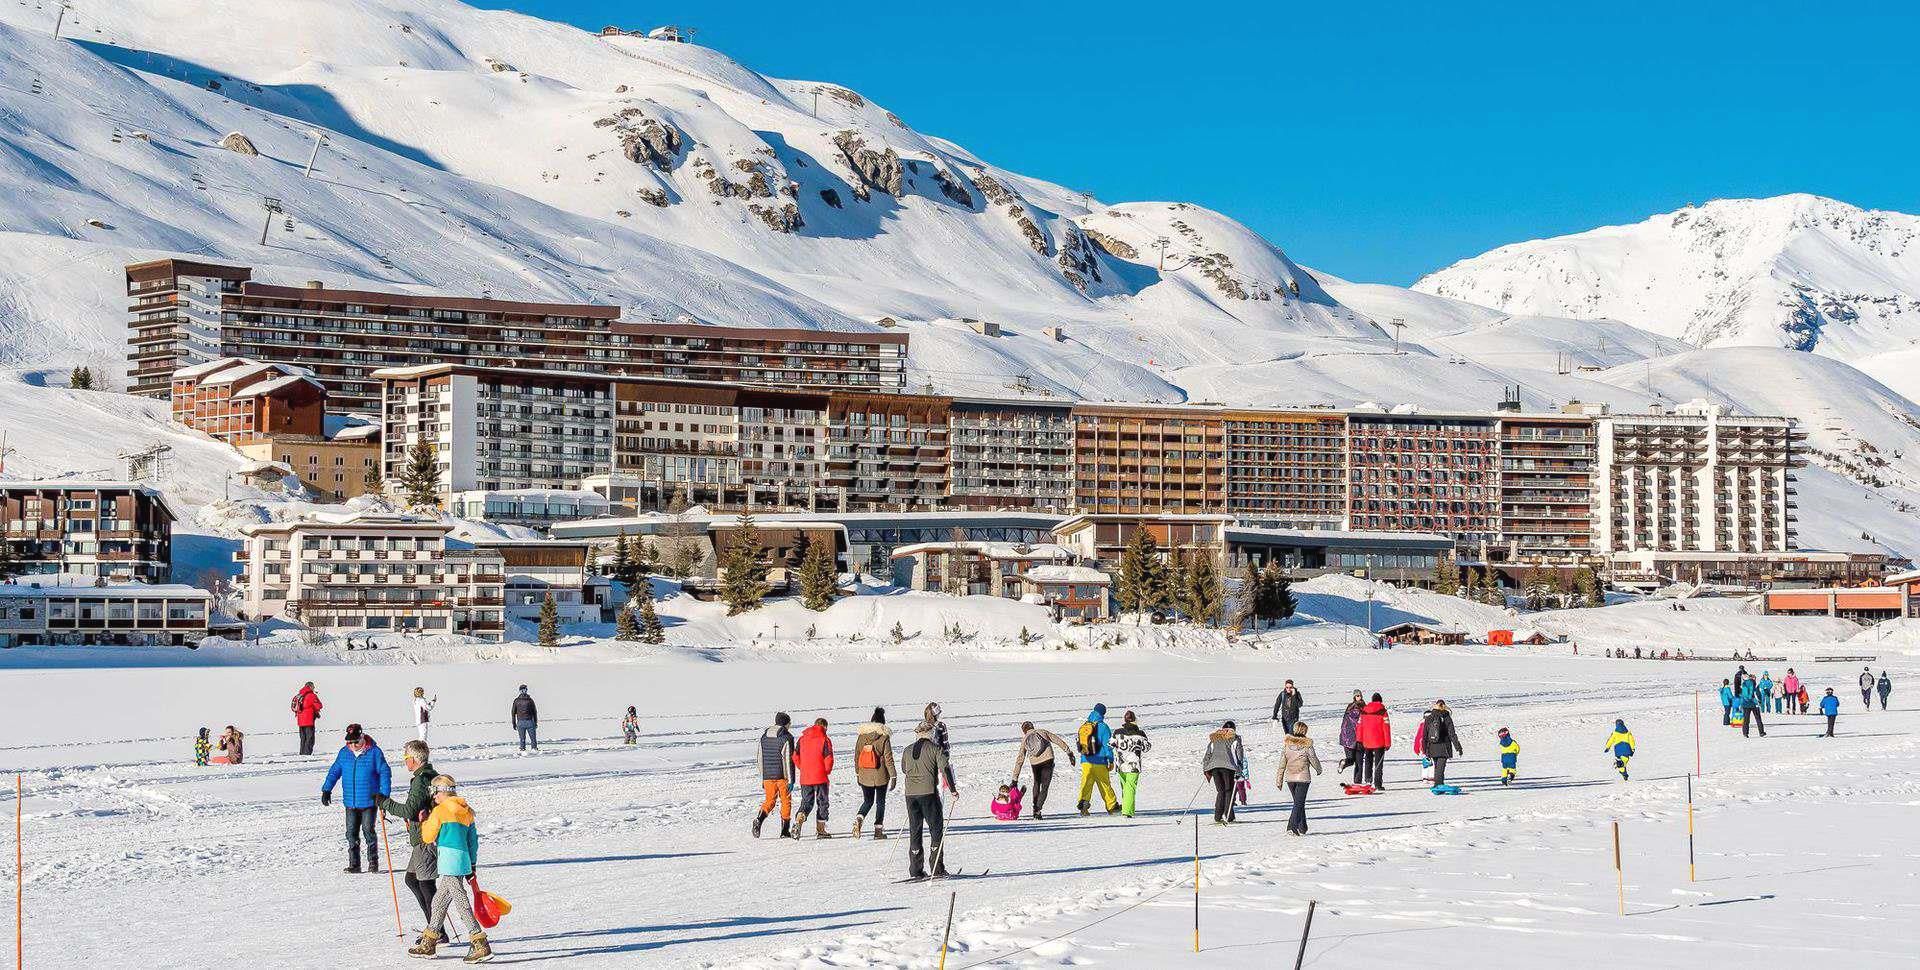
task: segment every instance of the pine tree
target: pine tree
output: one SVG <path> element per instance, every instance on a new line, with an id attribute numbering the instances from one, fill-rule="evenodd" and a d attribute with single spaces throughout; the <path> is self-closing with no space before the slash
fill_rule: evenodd
<path id="1" fill-rule="evenodd" d="M 538 622 L 538 645 L 551 650 L 557 648 L 559 637 L 559 617 L 557 605 L 551 593 L 547 593 L 543 601 L 540 610 Z"/>
<path id="2" fill-rule="evenodd" d="M 1553 573 L 1553 588 L 1557 604 L 1561 608 L 1566 608 L 1572 605 L 1575 581 L 1572 571 L 1557 568 Z"/>
<path id="3" fill-rule="evenodd" d="M 612 561 L 609 571 L 609 577 L 631 588 L 637 580 L 637 573 L 628 537 L 624 531 L 617 534 L 613 549 Z"/>
<path id="4" fill-rule="evenodd" d="M 818 612 L 827 610 L 834 602 L 837 594 L 838 577 L 832 549 L 823 544 L 810 546 L 806 557 L 801 562 L 798 577 L 803 605 L 806 609 Z"/>
<path id="5" fill-rule="evenodd" d="M 639 537 L 635 537 L 630 547 L 635 569 L 636 583 L 642 578 L 659 570 L 658 554 L 653 544 Z"/>
<path id="6" fill-rule="evenodd" d="M 439 500 L 440 477 L 438 453 L 435 447 L 429 440 L 422 439 L 409 449 L 398 482 L 402 495 L 410 506 L 419 507 L 436 506 Z"/>
<path id="7" fill-rule="evenodd" d="M 1217 624 L 1224 607 L 1225 594 L 1223 582 L 1212 554 L 1194 549 L 1186 558 L 1185 567 L 1182 571 L 1181 608 L 1189 621 L 1210 626 Z"/>
<path id="8" fill-rule="evenodd" d="M 1121 555 L 1116 585 L 1116 597 L 1122 612 L 1139 614 L 1166 605 L 1165 567 L 1161 559 L 1156 541 L 1146 528 L 1138 527 Z"/>
<path id="9" fill-rule="evenodd" d="M 1240 586 L 1234 619 L 1237 628 L 1258 628 L 1259 612 L 1259 599 L 1261 588 L 1261 577 L 1258 567 L 1249 560 Z"/>
<path id="10" fill-rule="evenodd" d="M 761 543 L 750 513 L 743 513 L 739 518 L 732 540 L 722 560 L 723 575 L 721 597 L 728 605 L 730 615 L 736 615 L 758 608 L 765 594 L 764 579 L 764 567 L 761 561 Z"/>
<path id="11" fill-rule="evenodd" d="M 1255 599 L 1262 619 L 1272 622 L 1280 622 L 1289 619 L 1297 608 L 1297 603 L 1291 591 L 1291 579 L 1274 563 L 1270 563 L 1258 578 L 1259 593 Z"/>
<path id="12" fill-rule="evenodd" d="M 635 617 L 632 602 L 618 611 L 616 621 L 615 640 L 625 642 L 638 642 L 641 638 L 641 631 Z"/>
<path id="13" fill-rule="evenodd" d="M 1444 595 L 1458 595 L 1461 590 L 1461 582 L 1459 568 L 1452 553 L 1441 553 L 1436 559 L 1433 581 L 1435 591 Z"/>
<path id="14" fill-rule="evenodd" d="M 94 387 L 92 375 L 89 368 L 85 366 L 75 366 L 71 372 L 70 377 L 70 388 L 77 390 L 90 390 Z"/>
<path id="15" fill-rule="evenodd" d="M 1591 607 L 1603 605 L 1603 600 L 1595 574 L 1590 567 L 1582 566 L 1574 573 L 1574 584 L 1579 605 Z"/>
<path id="16" fill-rule="evenodd" d="M 890 636 L 894 644 L 898 645 L 902 643 L 907 639 L 907 635 L 900 621 L 896 621 L 890 632 Z"/>
<path id="17" fill-rule="evenodd" d="M 640 641 L 650 644 L 660 644 L 665 642 L 664 630 L 656 612 L 650 586 L 639 597 L 640 609 Z"/>

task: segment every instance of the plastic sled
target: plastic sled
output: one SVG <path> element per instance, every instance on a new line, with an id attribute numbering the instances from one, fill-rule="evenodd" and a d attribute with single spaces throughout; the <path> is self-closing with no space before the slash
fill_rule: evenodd
<path id="1" fill-rule="evenodd" d="M 1458 795 L 1462 794 L 1462 790 L 1457 785 L 1447 784 L 1433 786 L 1430 790 L 1433 795 Z"/>
<path id="2" fill-rule="evenodd" d="M 209 761 L 209 765 L 226 765 L 230 764 L 228 756 L 222 754 L 212 755 Z"/>
<path id="3" fill-rule="evenodd" d="M 1374 786 L 1367 784 L 1342 784 L 1343 792 L 1348 795 L 1370 795 L 1376 793 Z"/>

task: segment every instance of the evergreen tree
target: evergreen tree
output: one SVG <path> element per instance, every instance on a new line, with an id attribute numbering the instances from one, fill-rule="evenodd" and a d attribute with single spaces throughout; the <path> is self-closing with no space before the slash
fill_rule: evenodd
<path id="1" fill-rule="evenodd" d="M 647 575 L 657 572 L 660 569 L 657 552 L 652 543 L 636 536 L 630 546 L 635 570 L 636 582 Z"/>
<path id="2" fill-rule="evenodd" d="M 539 612 L 537 641 L 539 646 L 549 649 L 557 648 L 559 636 L 559 617 L 557 605 L 551 593 L 547 593 L 543 601 Z"/>
<path id="3" fill-rule="evenodd" d="M 639 609 L 640 641 L 649 644 L 660 644 L 665 642 L 664 630 L 656 612 L 650 586 L 639 597 Z"/>
<path id="4" fill-rule="evenodd" d="M 1256 629 L 1259 618 L 1259 599 L 1261 587 L 1261 577 L 1258 567 L 1250 560 L 1247 565 L 1245 574 L 1241 580 L 1234 618 L 1236 628 L 1245 628 L 1251 626 Z"/>
<path id="5" fill-rule="evenodd" d="M 827 610 L 836 599 L 838 576 L 833 552 L 826 544 L 810 545 L 805 559 L 801 563 L 798 576 L 803 605 L 807 609 L 818 612 Z"/>
<path id="6" fill-rule="evenodd" d="M 1579 605 L 1591 607 L 1604 605 L 1597 578 L 1591 568 L 1583 565 L 1575 571 L 1573 581 Z"/>
<path id="7" fill-rule="evenodd" d="M 409 449 L 398 482 L 402 495 L 410 506 L 421 507 L 436 506 L 439 500 L 440 473 L 437 450 L 431 442 L 423 439 Z"/>
<path id="8" fill-rule="evenodd" d="M 890 632 L 890 636 L 894 644 L 898 645 L 902 643 L 907 639 L 907 635 L 900 621 L 896 621 Z"/>
<path id="9" fill-rule="evenodd" d="M 637 580 L 638 574 L 632 554 L 629 539 L 624 531 L 617 534 L 613 549 L 612 561 L 609 570 L 609 577 L 631 588 Z"/>
<path id="10" fill-rule="evenodd" d="M 1292 617 L 1297 607 L 1297 603 L 1291 591 L 1291 579 L 1274 563 L 1270 563 L 1257 577 L 1256 609 L 1260 618 L 1269 622 L 1280 622 Z"/>
<path id="11" fill-rule="evenodd" d="M 750 513 L 743 513 L 739 518 L 731 543 L 721 561 L 723 574 L 721 596 L 728 606 L 730 615 L 736 615 L 758 608 L 765 594 L 765 568 L 761 561 L 761 543 Z"/>
<path id="12" fill-rule="evenodd" d="M 631 600 L 628 605 L 621 608 L 617 613 L 615 639 L 624 642 L 638 642 L 641 638 L 641 631 L 634 615 L 635 611 Z"/>
<path id="13" fill-rule="evenodd" d="M 1146 528 L 1137 528 L 1120 558 L 1115 594 L 1122 612 L 1139 614 L 1167 605 L 1166 568 L 1160 556 L 1156 541 Z"/>
<path id="14" fill-rule="evenodd" d="M 20 567 L 10 542 L 5 538 L 4 530 L 0 528 L 0 582 L 10 581 L 18 575 Z"/>
<path id="15" fill-rule="evenodd" d="M 1575 581 L 1572 571 L 1563 569 L 1554 569 L 1553 574 L 1553 588 L 1557 606 L 1561 608 L 1566 608 L 1572 605 Z"/>
<path id="16" fill-rule="evenodd" d="M 383 481 L 377 459 L 374 464 L 368 465 L 363 469 L 362 480 L 363 491 L 368 494 L 378 494 L 382 491 Z"/>
<path id="17" fill-rule="evenodd" d="M 78 390 L 90 390 L 94 388 L 93 378 L 89 368 L 85 366 L 76 366 L 70 373 L 70 388 Z"/>
<path id="18" fill-rule="evenodd" d="M 1435 591 L 1444 595 L 1458 595 L 1461 590 L 1461 581 L 1459 568 L 1452 553 L 1441 553 L 1436 560 L 1433 581 Z"/>
<path id="19" fill-rule="evenodd" d="M 1225 593 L 1222 579 L 1212 554 L 1194 549 L 1186 559 L 1181 590 L 1181 609 L 1189 621 L 1210 626 L 1217 625 L 1224 607 Z"/>

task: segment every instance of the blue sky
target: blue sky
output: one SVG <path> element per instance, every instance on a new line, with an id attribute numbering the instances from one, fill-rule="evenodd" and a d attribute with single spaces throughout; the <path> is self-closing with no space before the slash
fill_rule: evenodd
<path id="1" fill-rule="evenodd" d="M 1117 201 L 1189 200 L 1245 221 L 1300 262 L 1352 279 L 1407 284 L 1425 272 L 1505 243 L 1635 220 L 1698 200 L 1810 191 L 1868 207 L 1920 212 L 1920 181 L 1911 176 L 1920 138 L 1920 57 L 1911 43 L 1920 15 L 1889 4 L 1728 2 L 1617 6 L 1399 3 L 1301 5 L 1261 3 L 1159 4 L 806 4 L 483 0 L 477 2 L 588 27 L 693 24 L 700 41 L 772 76 L 843 83 L 893 110 L 918 130 L 952 139 L 997 164 Z"/>

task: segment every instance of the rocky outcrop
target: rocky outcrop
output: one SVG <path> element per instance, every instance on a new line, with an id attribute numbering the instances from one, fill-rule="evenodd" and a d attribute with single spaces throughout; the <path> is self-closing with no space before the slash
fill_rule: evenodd
<path id="1" fill-rule="evenodd" d="M 595 127 L 612 128 L 616 133 L 624 156 L 631 162 L 650 166 L 660 171 L 670 171 L 678 162 L 686 142 L 682 133 L 674 126 L 666 122 L 646 116 L 639 108 L 628 106 L 610 117 L 600 119 L 595 122 Z"/>
<path id="2" fill-rule="evenodd" d="M 753 203 L 748 205 L 749 211 L 756 215 L 770 228 L 780 232 L 791 232 L 803 226 L 804 222 L 795 203 L 789 202 L 778 206 Z"/>
<path id="3" fill-rule="evenodd" d="M 833 142 L 840 151 L 855 175 L 854 195 L 862 201 L 870 200 L 872 190 L 876 189 L 897 198 L 903 194 L 904 176 L 903 167 L 898 153 L 890 146 L 883 151 L 875 151 L 853 130 L 844 130 L 833 136 Z"/>
<path id="4" fill-rule="evenodd" d="M 516 72 L 516 68 L 510 63 L 496 60 L 492 58 L 483 58 L 484 63 L 494 72 L 499 73 Z"/>
<path id="5" fill-rule="evenodd" d="M 971 209 L 974 204 L 973 196 L 961 183 L 965 180 L 965 176 L 957 176 L 944 168 L 935 166 L 934 177 L 943 194 L 950 200 Z"/>
<path id="6" fill-rule="evenodd" d="M 1139 252 L 1135 247 L 1123 240 L 1087 227 L 1084 231 L 1094 244 L 1107 253 L 1121 259 L 1132 260 L 1139 258 Z"/>
<path id="7" fill-rule="evenodd" d="M 259 152 L 253 142 L 243 133 L 236 131 L 229 133 L 222 138 L 219 144 L 221 148 L 246 156 L 258 156 Z"/>
<path id="8" fill-rule="evenodd" d="M 1064 278 L 1081 291 L 1086 292 L 1091 282 L 1101 282 L 1097 248 L 1084 231 L 1075 223 L 1063 220 L 1063 238 L 1056 260 Z"/>
<path id="9" fill-rule="evenodd" d="M 641 200 L 657 207 L 666 207 L 669 203 L 669 198 L 666 192 L 657 188 L 642 188 L 636 190 L 636 194 Z"/>
<path id="10" fill-rule="evenodd" d="M 1053 256 L 1053 251 L 1050 242 L 1033 218 L 1024 201 L 1017 193 L 983 171 L 975 172 L 972 181 L 992 206 L 1005 213 L 1014 223 L 1033 250 L 1043 256 Z"/>
<path id="11" fill-rule="evenodd" d="M 819 92 L 853 107 L 864 107 L 867 102 L 862 96 L 855 92 L 839 86 L 823 84 L 817 87 Z"/>

